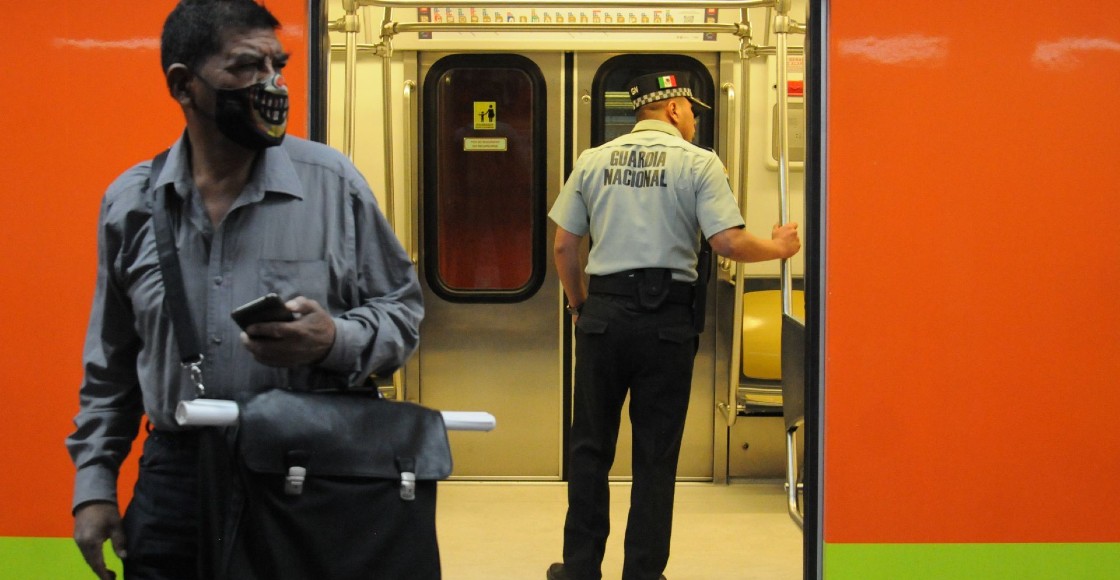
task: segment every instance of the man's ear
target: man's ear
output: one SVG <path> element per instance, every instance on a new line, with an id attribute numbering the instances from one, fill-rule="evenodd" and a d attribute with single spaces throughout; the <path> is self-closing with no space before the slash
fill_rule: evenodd
<path id="1" fill-rule="evenodd" d="M 681 118 L 681 105 L 677 100 L 673 99 L 668 101 L 665 111 L 667 116 L 672 123 L 672 124 L 677 125 Z"/>
<path id="2" fill-rule="evenodd" d="M 184 107 L 191 106 L 193 98 L 188 86 L 194 75 L 186 66 L 180 63 L 176 63 L 171 65 L 166 72 L 165 78 L 170 95 Z"/>

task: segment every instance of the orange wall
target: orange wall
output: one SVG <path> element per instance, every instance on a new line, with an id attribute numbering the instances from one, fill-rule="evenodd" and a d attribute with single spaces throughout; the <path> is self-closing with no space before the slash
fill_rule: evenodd
<path id="1" fill-rule="evenodd" d="M 103 189 L 124 169 L 170 145 L 183 129 L 182 114 L 165 90 L 159 69 L 158 36 L 164 19 L 175 1 L 125 2 L 66 0 L 58 2 L 18 2 L 5 7 L 0 29 L 0 51 L 4 56 L 3 88 L 0 92 L 0 125 L 6 133 L 0 145 L 2 195 L 7 218 L 0 232 L 4 250 L 0 257 L 0 301 L 6 305 L 0 341 L 0 491 L 0 536 L 67 536 L 71 534 L 70 502 L 73 468 L 63 445 L 77 409 L 77 392 L 81 379 L 81 352 L 95 274 L 96 221 Z M 293 95 L 291 133 L 306 136 L 306 3 L 296 0 L 269 0 L 268 6 L 286 26 L 279 38 L 294 56 L 286 72 Z M 127 498 L 133 475 L 125 475 L 122 492 Z"/>
<path id="2" fill-rule="evenodd" d="M 1120 435 L 1116 425 L 1120 399 L 1120 225 L 1120 6 L 1108 0 L 1063 3 L 903 2 L 888 0 L 831 1 L 826 286 L 824 530 L 826 542 L 1120 542 Z"/>

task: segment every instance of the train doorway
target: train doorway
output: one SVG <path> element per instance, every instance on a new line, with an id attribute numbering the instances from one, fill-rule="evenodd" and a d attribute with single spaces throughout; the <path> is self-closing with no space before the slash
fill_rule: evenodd
<path id="1" fill-rule="evenodd" d="M 804 481 L 806 573 L 819 566 L 819 465 L 817 420 L 819 291 L 809 276 L 821 270 L 819 251 L 821 135 L 821 55 L 806 59 L 798 37 L 810 29 L 788 15 L 804 13 L 804 1 L 758 0 L 715 2 L 706 8 L 667 2 L 641 6 L 613 2 L 566 11 L 502 2 L 485 7 L 462 4 L 432 7 L 409 1 L 344 3 L 347 17 L 327 24 L 345 35 L 345 44 L 330 47 L 346 54 L 342 149 L 353 157 L 355 127 L 362 126 L 374 145 L 365 149 L 375 181 L 384 170 L 384 193 L 378 192 L 394 227 L 416 262 L 429 302 L 421 350 L 394 379 L 395 396 L 435 407 L 490 410 L 498 416 L 499 429 L 487 434 L 453 433 L 457 477 L 470 480 L 562 480 L 570 397 L 571 333 L 547 245 L 555 231 L 545 216 L 578 152 L 612 136 L 607 108 L 624 100 L 607 88 L 614 79 L 596 67 L 615 57 L 647 54 L 655 60 L 648 71 L 666 69 L 669 57 L 697 60 L 711 82 L 704 99 L 716 107 L 707 142 L 721 157 L 752 232 L 767 232 L 779 212 L 805 224 L 806 262 L 746 269 L 718 261 L 709 286 L 708 322 L 696 368 L 692 409 L 688 430 L 700 434 L 682 449 L 680 479 L 722 482 L 746 478 L 772 483 L 791 473 L 790 515 L 801 526 L 799 495 Z M 745 361 L 757 354 L 746 346 L 746 294 L 771 291 L 780 278 L 783 325 L 793 308 L 784 297 L 795 282 L 803 284 L 808 333 L 805 339 L 804 420 L 794 420 L 805 447 L 803 471 L 797 472 L 800 454 L 790 456 L 782 429 L 789 430 L 783 385 L 757 387 Z M 542 221 L 492 237 L 471 220 L 440 220 L 439 211 L 471 199 L 490 209 L 474 216 L 483 224 L 503 223 L 509 209 Z M 459 75 L 443 67 L 458 60 L 470 70 L 496 64 L 516 88 L 501 95 L 534 94 L 532 106 L 502 105 L 486 75 Z M 507 160 L 529 154 L 532 170 L 518 174 L 516 187 L 500 173 L 501 162 L 476 162 L 489 152 Z M 472 261 L 498 240 L 521 251 L 502 255 L 501 267 Z M 369 69 L 377 97 L 356 99 L 356 68 Z M 469 187 L 454 184 L 456 169 L 438 169 L 440 163 L 461 168 L 493 167 L 492 173 L 471 176 Z M 439 117 L 438 99 L 457 104 L 460 126 Z M 519 132 L 531 132 L 545 147 L 515 150 Z M 476 90 L 436 98 L 439 81 Z M 503 136 L 509 110 L 531 112 Z M 360 122 L 361 108 L 382 117 L 382 123 Z M 625 479 L 629 467 L 620 463 L 611 475 Z M 439 158 L 449 142 L 458 160 Z M 473 196 L 495 190 L 497 203 Z M 823 20 L 819 4 L 813 3 L 816 23 Z M 825 46 L 818 26 L 814 47 Z M 359 65 L 372 55 L 381 65 Z"/>
<path id="2" fill-rule="evenodd" d="M 419 53 L 416 58 L 418 89 L 423 107 L 419 117 L 422 155 L 418 166 L 422 184 L 415 201 L 420 214 L 418 270 L 425 289 L 424 339 L 412 365 L 410 391 L 420 403 L 437 408 L 484 408 L 496 416 L 500 427 L 491 433 L 453 433 L 457 477 L 473 479 L 562 479 L 565 433 L 569 421 L 571 328 L 564 311 L 549 247 L 555 229 L 546 215 L 573 160 L 582 151 L 628 131 L 635 121 L 624 85 L 635 76 L 668 68 L 691 72 L 699 97 L 712 103 L 718 74 L 717 54 L 695 55 L 584 53 L 471 54 Z M 710 480 L 713 476 L 714 423 L 713 340 L 704 340 L 697 362 L 679 477 L 686 480 Z M 628 421 L 625 417 L 613 477 L 628 478 L 630 447 Z M 696 142 L 712 148 L 716 123 L 711 115 L 701 121 Z"/>

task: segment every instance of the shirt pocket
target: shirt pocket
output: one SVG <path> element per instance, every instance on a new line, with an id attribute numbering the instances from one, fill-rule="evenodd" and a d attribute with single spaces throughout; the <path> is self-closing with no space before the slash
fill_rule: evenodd
<path id="1" fill-rule="evenodd" d="M 328 291 L 330 276 L 328 262 L 324 260 L 297 260 L 261 259 L 259 265 L 260 294 L 275 292 L 285 300 L 289 300 L 299 296 L 303 296 L 315 300 L 325 308 L 327 307 Z"/>

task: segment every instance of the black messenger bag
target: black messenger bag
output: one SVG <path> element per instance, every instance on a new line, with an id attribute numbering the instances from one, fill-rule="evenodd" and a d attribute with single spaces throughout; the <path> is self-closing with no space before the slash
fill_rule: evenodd
<path id="1" fill-rule="evenodd" d="M 436 482 L 451 474 L 451 454 L 441 413 L 415 404 L 382 400 L 369 394 L 299 393 L 276 389 L 260 393 L 239 402 L 240 414 L 235 447 L 236 480 L 227 518 L 226 577 L 239 580 L 370 579 L 439 579 L 440 567 L 435 526 Z"/>
<path id="2" fill-rule="evenodd" d="M 238 399 L 237 426 L 203 428 L 200 439 L 200 505 L 199 572 L 204 580 L 439 580 L 441 573 L 435 525 L 436 481 L 450 476 L 452 466 L 450 449 L 441 413 L 415 404 L 382 400 L 372 391 L 297 392 L 274 388 Z M 182 275 L 167 212 L 165 191 L 154 192 L 152 219 L 166 295 L 163 306 L 171 319 L 182 360 L 201 397 L 205 395 L 197 334 L 189 315 Z M 166 156 L 165 152 L 154 159 L 149 183 L 156 177 Z"/>

